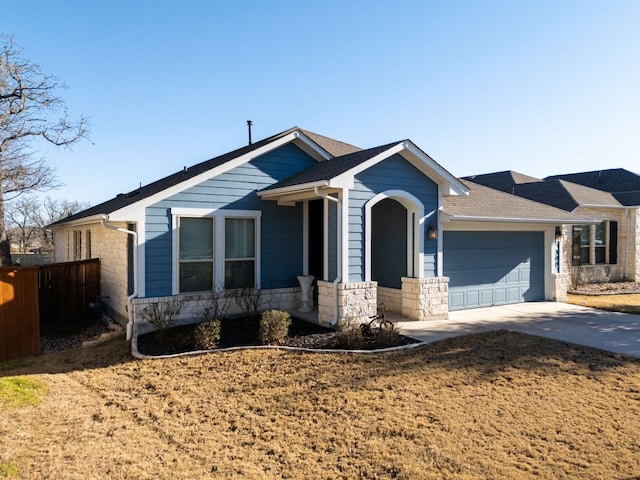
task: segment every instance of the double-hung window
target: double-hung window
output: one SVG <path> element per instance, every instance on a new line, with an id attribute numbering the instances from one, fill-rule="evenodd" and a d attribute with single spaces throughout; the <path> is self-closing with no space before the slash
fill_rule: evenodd
<path id="1" fill-rule="evenodd" d="M 255 286 L 255 219 L 251 218 L 225 218 L 224 224 L 225 232 L 225 261 L 224 284 L 226 289 L 231 289 Z"/>
<path id="2" fill-rule="evenodd" d="M 190 292 L 209 291 L 213 290 L 214 272 L 214 246 L 213 242 L 214 236 L 214 227 L 213 218 L 203 218 L 181 217 L 179 221 L 179 293 Z"/>
<path id="3" fill-rule="evenodd" d="M 172 208 L 173 223 L 176 233 L 174 251 L 177 268 L 174 286 L 175 293 L 202 292 L 211 291 L 219 288 L 230 289 L 259 287 L 259 211 L 218 210 L 212 211 L 194 209 Z"/>

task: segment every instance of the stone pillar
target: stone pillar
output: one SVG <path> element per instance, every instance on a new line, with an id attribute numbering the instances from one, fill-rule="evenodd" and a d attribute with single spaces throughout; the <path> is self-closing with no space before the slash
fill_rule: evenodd
<path id="1" fill-rule="evenodd" d="M 415 320 L 444 319 L 448 319 L 448 289 L 449 277 L 414 278 L 402 277 L 402 316 Z"/>
<path id="2" fill-rule="evenodd" d="M 377 282 L 352 282 L 348 283 L 339 283 L 337 288 L 338 300 L 338 320 L 350 319 L 356 322 L 361 322 L 368 321 L 370 316 L 376 315 L 377 303 Z M 334 319 L 334 288 L 332 282 L 318 281 L 318 317 L 319 323 L 327 325 L 331 323 Z"/>
<path id="3" fill-rule="evenodd" d="M 559 274 L 552 274 L 553 301 L 560 302 L 567 302 L 567 292 L 568 286 L 570 279 L 570 274 L 566 273 Z"/>

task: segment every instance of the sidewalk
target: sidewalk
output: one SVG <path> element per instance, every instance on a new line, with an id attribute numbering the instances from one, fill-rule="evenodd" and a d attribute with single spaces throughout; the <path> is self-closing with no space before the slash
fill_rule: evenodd
<path id="1" fill-rule="evenodd" d="M 449 337 L 499 329 L 503 329 L 536 335 L 593 347 L 633 356 L 640 358 L 640 315 L 611 312 L 558 302 L 530 302 L 517 304 L 450 312 L 448 320 L 424 321 L 402 321 L 397 323 L 402 334 L 426 342 L 432 342 Z"/>

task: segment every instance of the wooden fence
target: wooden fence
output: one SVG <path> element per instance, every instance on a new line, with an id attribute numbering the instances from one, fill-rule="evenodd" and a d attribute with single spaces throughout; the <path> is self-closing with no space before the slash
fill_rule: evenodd
<path id="1" fill-rule="evenodd" d="M 44 265 L 40 266 L 38 287 L 39 293 L 40 319 L 43 324 L 60 326 L 81 324 L 88 321 L 92 318 L 92 311 L 90 305 L 100 295 L 100 267 L 99 258 L 79 261 Z"/>
<path id="2" fill-rule="evenodd" d="M 0 361 L 26 356 L 38 355 L 40 351 L 40 330 L 38 300 L 38 267 L 26 267 L 20 268 L 2 267 L 0 271 Z"/>
<path id="3" fill-rule="evenodd" d="M 100 264 L 98 259 L 44 265 L 37 267 L 24 267 L 18 268 L 4 267 L 0 268 L 0 361 L 23 356 L 37 355 L 40 351 L 40 325 L 63 331 L 71 327 L 76 327 L 91 320 L 93 315 L 90 305 L 100 294 Z"/>

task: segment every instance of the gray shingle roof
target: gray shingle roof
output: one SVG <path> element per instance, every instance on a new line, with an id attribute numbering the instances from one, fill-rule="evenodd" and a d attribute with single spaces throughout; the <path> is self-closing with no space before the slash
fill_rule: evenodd
<path id="1" fill-rule="evenodd" d="M 361 150 L 326 161 L 317 164 L 299 173 L 265 188 L 261 191 L 267 191 L 292 186 L 331 180 L 333 178 L 353 168 L 385 151 L 401 142 L 396 142 L 364 150 Z"/>
<path id="2" fill-rule="evenodd" d="M 357 148 L 344 143 L 303 130 L 297 127 L 293 127 L 289 129 L 267 138 L 197 164 L 127 193 L 117 195 L 116 197 L 54 223 L 50 226 L 55 226 L 81 219 L 103 214 L 110 214 L 116 211 L 205 172 L 252 151 L 262 147 L 295 131 L 301 131 L 315 141 L 319 140 L 319 145 L 332 155 L 347 150 Z"/>
<path id="3" fill-rule="evenodd" d="M 479 184 L 520 196 L 527 199 L 559 208 L 570 212 L 582 205 L 602 205 L 619 207 L 620 203 L 609 193 L 559 179 L 538 180 L 512 171 L 506 171 L 473 176 L 465 178 Z"/>
<path id="4" fill-rule="evenodd" d="M 586 218 L 563 210 L 558 208 L 537 202 L 466 180 L 462 182 L 469 188 L 469 196 L 449 196 L 443 198 L 443 210 L 445 214 L 455 217 L 502 220 L 528 220 L 533 222 L 543 220 L 561 223 L 584 222 Z"/>
<path id="5" fill-rule="evenodd" d="M 349 154 L 361 150 L 361 148 L 309 131 L 304 129 L 300 129 L 303 133 L 333 156 L 336 157 Z"/>
<path id="6" fill-rule="evenodd" d="M 463 177 L 463 179 L 469 180 L 475 183 L 479 184 L 504 191 L 510 191 L 511 187 L 515 185 L 536 182 L 541 182 L 542 180 L 537 178 L 525 175 L 521 173 L 509 170 L 499 172 L 475 175 Z"/>
<path id="7" fill-rule="evenodd" d="M 551 179 L 564 180 L 595 189 L 611 193 L 622 205 L 632 206 L 636 206 L 640 205 L 640 175 L 621 168 L 584 172 L 549 176 L 544 180 L 553 180 Z"/>

